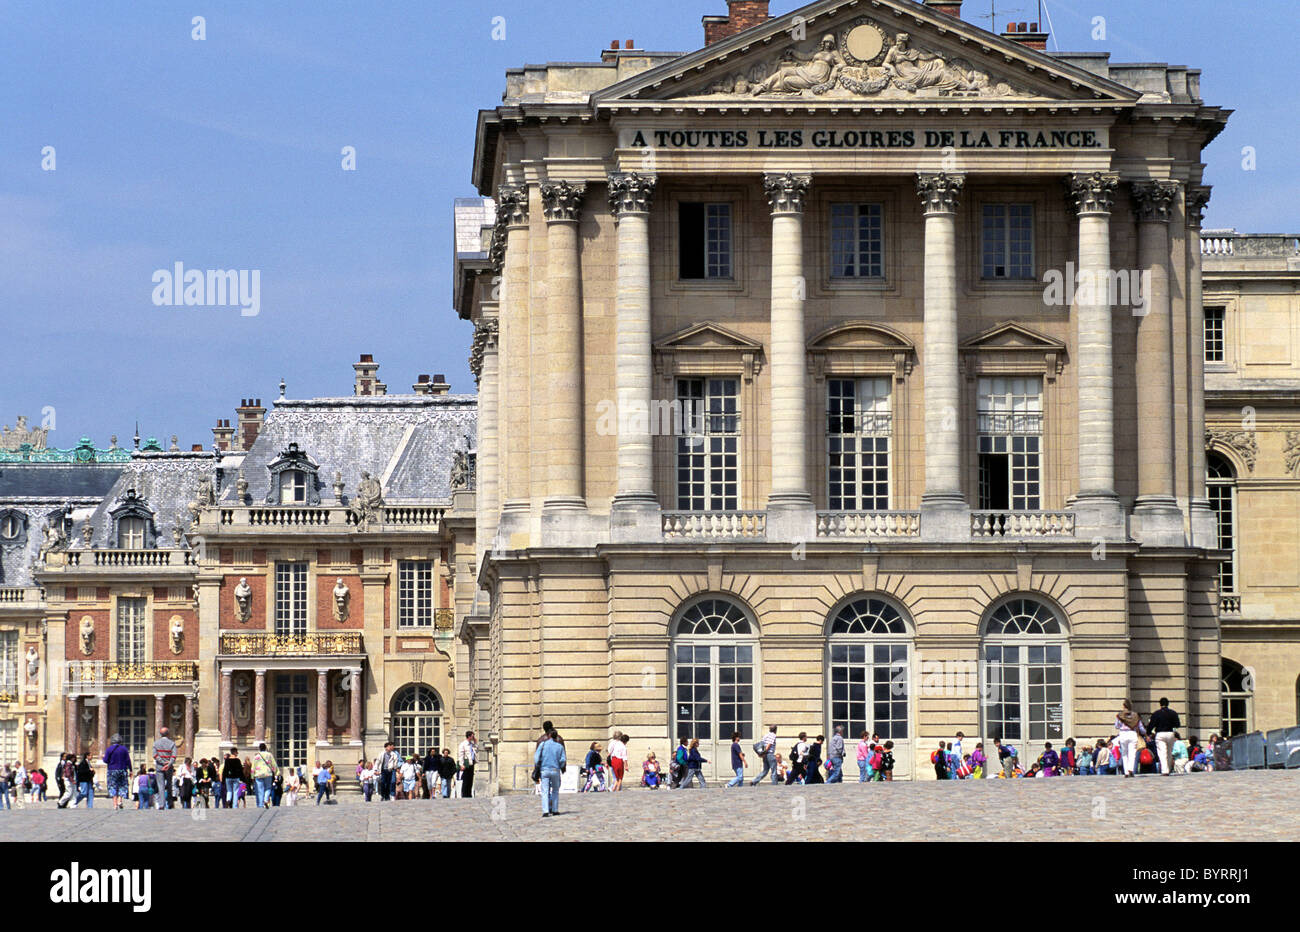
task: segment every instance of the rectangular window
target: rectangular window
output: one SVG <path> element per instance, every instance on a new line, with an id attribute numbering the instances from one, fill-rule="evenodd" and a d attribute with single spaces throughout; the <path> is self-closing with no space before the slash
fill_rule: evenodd
<path id="1" fill-rule="evenodd" d="M 890 381 L 887 377 L 862 379 L 831 379 L 827 381 L 828 506 L 831 510 L 862 511 L 889 510 L 889 467 L 891 426 Z"/>
<path id="2" fill-rule="evenodd" d="M 979 510 L 1037 511 L 1041 509 L 1041 484 L 1042 393 L 1041 378 L 980 378 L 978 385 L 978 434 Z"/>
<path id="3" fill-rule="evenodd" d="M 19 741 L 19 724 L 17 719 L 0 720 L 0 760 L 8 764 L 18 760 L 20 756 Z M 22 787 L 17 791 L 22 794 Z"/>
<path id="4" fill-rule="evenodd" d="M 433 598 L 433 581 L 432 562 L 427 560 L 405 560 L 398 563 L 398 619 L 399 627 L 431 627 L 434 623 Z"/>
<path id="5" fill-rule="evenodd" d="M 732 378 L 678 379 L 678 401 L 682 412 L 683 434 L 677 438 L 677 507 L 683 510 L 698 511 L 733 511 L 738 509 L 738 448 L 740 436 L 740 417 L 738 409 L 738 379 Z"/>
<path id="6" fill-rule="evenodd" d="M 1029 204 L 985 204 L 982 208 L 982 278 L 992 280 L 1031 280 L 1035 279 L 1033 240 L 1033 206 Z"/>
<path id="7" fill-rule="evenodd" d="M 1232 484 L 1212 481 L 1207 486 L 1207 493 L 1216 523 L 1217 546 L 1230 554 L 1229 558 L 1220 563 L 1219 575 L 1220 591 L 1222 595 L 1233 595 L 1237 594 L 1235 569 L 1234 488 Z"/>
<path id="8" fill-rule="evenodd" d="M 288 562 L 277 562 L 275 572 L 275 633 L 279 635 L 304 634 L 307 630 L 307 567 L 306 563 Z"/>
<path id="9" fill-rule="evenodd" d="M 19 635 L 17 631 L 5 631 L 0 633 L 0 697 L 6 697 L 3 701 L 16 701 L 18 692 L 18 667 Z M 11 757 L 6 759 L 10 762 L 15 758 Z"/>
<path id="10" fill-rule="evenodd" d="M 143 518 L 137 517 L 122 517 L 118 523 L 118 548 L 137 550 L 144 548 L 145 528 L 145 522 Z"/>
<path id="11" fill-rule="evenodd" d="M 842 644 L 832 643 L 830 672 L 832 725 L 844 727 L 846 737 L 856 736 L 865 731 L 879 734 L 882 739 L 902 740 L 909 738 L 908 719 L 908 647 L 902 644 Z"/>
<path id="12" fill-rule="evenodd" d="M 287 470 L 279 474 L 280 504 L 299 504 L 306 502 L 306 474 L 299 470 Z"/>
<path id="13" fill-rule="evenodd" d="M 732 212 L 730 203 L 680 202 L 679 207 L 679 278 L 685 280 L 732 279 Z"/>
<path id="14" fill-rule="evenodd" d="M 117 603 L 116 659 L 119 664 L 140 664 L 146 662 L 145 633 L 145 620 L 146 598 L 118 598 Z"/>
<path id="15" fill-rule="evenodd" d="M 831 205 L 831 226 L 832 278 L 880 279 L 884 277 L 883 232 L 883 207 L 879 204 L 836 203 Z"/>
<path id="16" fill-rule="evenodd" d="M 126 699 L 117 699 L 117 720 L 116 731 L 121 737 L 124 744 L 129 750 L 133 760 L 138 761 L 143 759 L 148 743 L 148 729 L 146 699 Z"/>
<path id="17" fill-rule="evenodd" d="M 1225 361 L 1225 307 L 1204 307 L 1204 361 L 1208 363 L 1221 363 Z"/>
<path id="18" fill-rule="evenodd" d="M 308 727 L 308 679 L 306 674 L 277 674 L 275 678 L 274 755 L 278 764 L 283 767 L 295 767 L 307 764 Z"/>

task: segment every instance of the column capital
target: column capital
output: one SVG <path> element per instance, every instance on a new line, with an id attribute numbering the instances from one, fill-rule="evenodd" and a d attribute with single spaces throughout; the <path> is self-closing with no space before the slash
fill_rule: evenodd
<path id="1" fill-rule="evenodd" d="M 803 213 L 804 204 L 811 182 L 811 175 L 785 172 L 783 173 L 765 173 L 763 183 L 772 213 Z"/>
<path id="2" fill-rule="evenodd" d="M 499 323 L 497 319 L 483 319 L 476 325 L 469 358 L 469 365 L 477 385 L 480 381 L 484 356 L 489 353 L 496 353 L 499 334 Z"/>
<path id="3" fill-rule="evenodd" d="M 1186 193 L 1186 218 L 1188 227 L 1199 230 L 1202 225 L 1204 212 L 1211 197 L 1212 187 L 1208 185 L 1200 185 L 1198 186 L 1188 186 Z"/>
<path id="4" fill-rule="evenodd" d="M 576 222 L 579 218 L 586 191 L 585 183 L 573 184 L 567 181 L 543 182 L 540 187 L 545 218 L 548 223 L 565 222 Z"/>
<path id="5" fill-rule="evenodd" d="M 633 172 L 611 172 L 608 176 L 608 198 L 611 210 L 616 219 L 627 213 L 649 213 L 658 176 Z"/>
<path id="6" fill-rule="evenodd" d="M 1178 181 L 1153 179 L 1130 182 L 1135 205 L 1135 211 L 1140 222 L 1153 222 L 1168 223 L 1170 218 L 1170 210 L 1181 186 Z"/>
<path id="7" fill-rule="evenodd" d="M 518 184 L 502 183 L 498 188 L 494 199 L 495 203 L 497 223 L 505 228 L 528 226 L 529 218 L 529 193 L 527 184 Z"/>
<path id="8" fill-rule="evenodd" d="M 960 195 L 964 186 L 965 175 L 942 172 L 935 173 L 925 172 L 917 172 L 917 194 L 921 199 L 924 214 L 939 213 L 955 213 L 958 207 Z"/>
<path id="9" fill-rule="evenodd" d="M 1119 178 L 1119 173 L 1095 171 L 1088 173 L 1073 173 L 1066 178 L 1070 202 L 1077 214 L 1109 214 L 1112 209 Z"/>

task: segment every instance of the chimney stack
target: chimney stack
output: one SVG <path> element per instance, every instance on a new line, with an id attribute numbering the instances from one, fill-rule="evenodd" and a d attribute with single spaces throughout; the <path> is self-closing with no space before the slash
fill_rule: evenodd
<path id="1" fill-rule="evenodd" d="M 378 364 L 374 362 L 372 354 L 361 354 L 359 362 L 352 364 L 355 371 L 354 396 L 381 396 L 386 394 L 386 385 L 378 380 L 377 376 Z"/>
<path id="2" fill-rule="evenodd" d="M 937 12 L 943 13 L 956 18 L 961 18 L 961 8 L 963 0 L 923 0 L 925 6 Z"/>
<path id="3" fill-rule="evenodd" d="M 601 50 L 601 61 L 606 62 L 615 61 L 620 50 L 635 51 L 635 44 L 633 39 L 626 39 L 622 47 L 618 39 L 610 40 L 609 48 Z"/>
<path id="4" fill-rule="evenodd" d="M 230 423 L 228 419 L 219 419 L 216 426 L 212 428 L 214 445 L 219 449 L 225 451 L 231 451 L 234 433 L 234 429 L 230 427 Z"/>
<path id="5" fill-rule="evenodd" d="M 266 409 L 262 405 L 260 398 L 255 399 L 242 399 L 241 404 L 237 411 L 237 436 L 240 449 L 245 451 L 250 449 L 259 434 L 263 424 Z"/>
<path id="6" fill-rule="evenodd" d="M 430 378 L 428 374 L 420 374 L 412 387 L 415 394 L 424 395 L 431 394 L 431 387 Z"/>
<path id="7" fill-rule="evenodd" d="M 728 14 L 724 16 L 706 16 L 702 18 L 705 34 L 706 47 L 727 38 L 769 19 L 769 0 L 728 0 Z"/>
<path id="8" fill-rule="evenodd" d="M 1040 25 L 1036 23 L 1021 22 L 1021 23 L 1008 23 L 1006 31 L 1002 33 L 1001 37 L 1018 43 L 1026 47 L 1041 51 L 1046 51 L 1049 33 L 1045 31 L 1040 31 Z"/>
<path id="9" fill-rule="evenodd" d="M 446 380 L 444 374 L 435 374 L 430 385 L 430 393 L 434 395 L 445 395 L 449 393 L 450 389 L 450 385 Z"/>

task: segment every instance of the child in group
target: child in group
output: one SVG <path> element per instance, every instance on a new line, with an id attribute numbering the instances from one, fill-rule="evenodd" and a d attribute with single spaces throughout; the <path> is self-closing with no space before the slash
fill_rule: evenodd
<path id="1" fill-rule="evenodd" d="M 1059 755 L 1060 768 L 1059 775 L 1070 775 L 1074 773 L 1077 766 L 1077 759 L 1075 749 L 1075 741 L 1072 737 L 1066 739 L 1065 745 Z"/>
<path id="2" fill-rule="evenodd" d="M 948 742 L 945 747 L 945 762 L 948 772 L 948 779 L 954 780 L 959 778 L 957 772 L 961 764 L 961 759 L 958 754 L 954 749 L 952 742 Z"/>
<path id="3" fill-rule="evenodd" d="M 777 774 L 778 784 L 784 784 L 788 777 L 788 766 L 778 751 L 774 756 Z"/>
<path id="4" fill-rule="evenodd" d="M 652 789 L 657 789 L 661 782 L 661 767 L 655 756 L 654 751 L 649 751 L 647 758 L 643 764 L 643 776 L 642 785 Z"/>
<path id="5" fill-rule="evenodd" d="M 870 760 L 873 749 L 868 739 L 868 733 L 863 731 L 857 746 L 856 756 L 859 773 L 859 783 L 866 782 L 874 778 L 874 770 L 871 765 Z"/>
<path id="6" fill-rule="evenodd" d="M 142 764 L 137 779 L 137 788 L 138 810 L 144 810 L 150 809 L 154 786 L 153 778 Z"/>
<path id="7" fill-rule="evenodd" d="M 973 767 L 970 754 L 965 754 L 962 761 L 958 766 L 956 772 L 957 779 L 966 779 L 970 778 L 973 772 Z"/>
<path id="8" fill-rule="evenodd" d="M 599 742 L 592 742 L 584 762 L 583 769 L 586 779 L 579 792 L 604 791 L 606 787 L 605 782 L 603 761 Z"/>
<path id="9" fill-rule="evenodd" d="M 983 779 L 986 773 L 987 763 L 987 758 L 984 752 L 982 743 L 977 743 L 974 750 L 970 756 L 972 768 L 972 778 L 977 779 Z"/>
<path id="10" fill-rule="evenodd" d="M 878 782 L 883 777 L 883 781 L 892 782 L 892 777 L 895 763 L 892 751 L 894 744 L 891 739 L 884 743 L 884 749 L 882 754 L 877 746 L 877 752 L 879 755 L 879 763 L 876 767 Z"/>
<path id="11" fill-rule="evenodd" d="M 1061 763 L 1058 753 L 1054 750 L 1050 741 L 1045 743 L 1045 749 L 1039 759 L 1041 766 L 1042 775 L 1046 777 L 1055 776 Z"/>
<path id="12" fill-rule="evenodd" d="M 1188 749 L 1188 745 L 1178 732 L 1175 732 L 1175 739 L 1172 751 L 1173 765 L 1173 772 L 1178 773 L 1185 773 L 1186 771 L 1189 758 Z"/>
<path id="13" fill-rule="evenodd" d="M 948 774 L 949 770 L 947 762 L 947 752 L 945 742 L 939 741 L 937 750 L 932 753 L 930 758 L 931 762 L 934 767 L 937 780 L 943 780 L 948 779 Z"/>

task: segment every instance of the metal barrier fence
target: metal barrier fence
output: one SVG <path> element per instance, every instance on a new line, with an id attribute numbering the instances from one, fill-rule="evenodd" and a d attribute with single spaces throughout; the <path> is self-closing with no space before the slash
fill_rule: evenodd
<path id="1" fill-rule="evenodd" d="M 1259 731 L 1234 737 L 1222 742 L 1216 750 L 1215 768 L 1236 770 L 1257 769 L 1300 769 L 1300 725 L 1288 728 L 1276 729 L 1265 733 Z"/>

